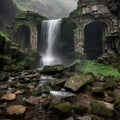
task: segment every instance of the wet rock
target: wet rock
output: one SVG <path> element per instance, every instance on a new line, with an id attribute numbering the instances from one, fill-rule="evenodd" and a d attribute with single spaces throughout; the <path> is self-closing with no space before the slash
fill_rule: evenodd
<path id="1" fill-rule="evenodd" d="M 77 117 L 77 120 L 93 120 L 91 116 L 84 116 L 82 117 Z"/>
<path id="2" fill-rule="evenodd" d="M 31 90 L 34 90 L 35 86 L 34 88 L 34 85 L 30 84 L 29 83 L 27 87 Z"/>
<path id="3" fill-rule="evenodd" d="M 94 80 L 92 76 L 93 75 L 86 75 L 82 74 L 78 75 L 78 74 L 73 76 L 67 81 L 66 82 L 64 86 L 64 87 L 74 90 L 72 91 L 77 91 L 78 90 L 83 86 L 89 83 L 92 83 Z"/>
<path id="4" fill-rule="evenodd" d="M 93 87 L 92 90 L 92 95 L 95 96 L 99 96 L 97 97 L 104 96 L 104 88 L 102 87 Z"/>
<path id="5" fill-rule="evenodd" d="M 46 66 L 44 67 L 42 72 L 46 74 L 55 74 L 61 72 L 65 69 L 63 65 L 54 65 L 52 66 Z"/>
<path id="6" fill-rule="evenodd" d="M 16 99 L 16 95 L 13 93 L 9 93 L 4 95 L 0 98 L 3 100 L 11 101 Z"/>
<path id="7" fill-rule="evenodd" d="M 17 90 L 15 93 L 17 95 L 25 93 L 24 92 L 24 90 Z"/>
<path id="8" fill-rule="evenodd" d="M 0 85 L 0 90 L 3 90 L 8 89 L 8 85 Z"/>
<path id="9" fill-rule="evenodd" d="M 13 115 L 18 116 L 20 115 L 20 116 L 24 114 L 26 110 L 26 107 L 21 105 L 12 105 L 8 107 L 7 110 L 7 114 L 11 116 L 15 116 Z"/>
<path id="10" fill-rule="evenodd" d="M 12 86 L 20 89 L 28 89 L 27 84 L 16 83 L 18 84 Z"/>
<path id="11" fill-rule="evenodd" d="M 71 111 L 72 105 L 68 102 L 62 102 L 64 103 L 60 103 L 54 106 L 52 106 L 54 107 L 50 109 L 53 110 L 56 114 L 61 115 L 61 114 L 64 115 L 69 114 Z"/>
<path id="12" fill-rule="evenodd" d="M 34 97 L 35 96 L 39 96 L 44 93 L 46 94 L 50 94 L 50 87 L 46 85 L 40 85 L 39 87 L 39 84 L 33 92 Z"/>
<path id="13" fill-rule="evenodd" d="M 71 96 L 67 95 L 69 96 L 66 96 L 61 100 L 66 101 L 67 101 L 71 103 L 72 105 L 72 103 L 76 103 L 76 102 L 80 101 L 81 97 L 77 95 L 72 94 Z"/>
<path id="14" fill-rule="evenodd" d="M 55 80 L 50 83 L 50 86 L 55 90 L 60 90 L 64 85 L 66 81 L 65 79 L 58 79 L 60 80 Z"/>
<path id="15" fill-rule="evenodd" d="M 112 103 L 115 99 L 114 98 L 110 96 L 106 96 L 104 99 L 105 102 Z"/>
<path id="16" fill-rule="evenodd" d="M 38 105 L 40 102 L 40 98 L 38 97 L 31 96 L 25 100 L 25 102 L 30 104 L 33 105 Z"/>
<path id="17" fill-rule="evenodd" d="M 29 78 L 25 77 L 24 79 L 20 80 L 20 83 L 30 83 L 31 81 Z"/>
<path id="18" fill-rule="evenodd" d="M 50 95 L 48 96 L 43 96 L 40 98 L 40 102 L 43 108 L 46 109 L 48 108 L 52 100 L 51 96 Z"/>
<path id="19" fill-rule="evenodd" d="M 114 109 L 113 104 L 108 103 L 99 101 L 92 101 L 91 106 L 91 112 L 96 115 L 106 118 L 110 118 L 113 117 L 114 111 Z"/>

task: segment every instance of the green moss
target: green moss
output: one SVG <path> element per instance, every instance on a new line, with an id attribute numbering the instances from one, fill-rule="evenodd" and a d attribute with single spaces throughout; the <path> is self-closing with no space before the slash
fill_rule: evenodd
<path id="1" fill-rule="evenodd" d="M 11 41 L 8 36 L 8 35 L 2 32 L 0 32 L 0 38 L 3 37 L 3 39 L 7 42 L 11 42 Z"/>
<path id="2" fill-rule="evenodd" d="M 52 66 L 45 66 L 43 69 L 43 73 L 44 73 L 54 74 L 55 72 L 55 74 L 59 72 L 62 72 L 64 70 L 64 66 L 62 65 L 54 65 Z"/>
<path id="3" fill-rule="evenodd" d="M 63 114 L 71 113 L 70 112 L 72 107 L 70 103 L 68 102 L 63 102 L 65 103 L 60 103 L 54 106 L 54 110 L 55 109 L 62 113 Z"/>
<path id="4" fill-rule="evenodd" d="M 74 11 L 70 13 L 70 17 L 77 17 L 81 15 L 82 14 L 82 10 L 81 5 L 82 0 L 78 0 L 77 7 Z"/>
<path id="5" fill-rule="evenodd" d="M 102 87 L 93 87 L 92 90 L 92 95 L 95 96 L 104 96 L 104 88 Z"/>
<path id="6" fill-rule="evenodd" d="M 76 114 L 82 114 L 86 113 L 88 108 L 84 105 L 83 105 L 78 102 L 74 104 L 73 107 L 74 110 Z"/>
<path id="7" fill-rule="evenodd" d="M 96 115 L 107 118 L 109 118 L 113 117 L 113 110 L 109 109 L 102 103 L 97 101 L 93 101 L 91 104 L 91 108 L 92 106 L 91 111 L 91 112 Z"/>
<path id="8" fill-rule="evenodd" d="M 100 75 L 109 76 L 113 76 L 120 77 L 120 72 L 116 69 L 109 65 L 109 66 L 102 64 L 99 63 L 95 61 L 91 60 L 77 60 L 76 62 L 75 69 L 78 71 L 86 73 L 91 72 L 95 75 Z"/>

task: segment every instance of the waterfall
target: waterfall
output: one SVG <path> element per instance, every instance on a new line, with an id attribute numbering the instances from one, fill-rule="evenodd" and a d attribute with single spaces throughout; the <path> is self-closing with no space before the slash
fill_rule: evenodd
<path id="1" fill-rule="evenodd" d="M 54 45 L 55 41 L 57 41 L 59 38 L 60 33 L 61 21 L 63 20 L 59 19 L 56 19 L 52 20 L 44 20 L 42 23 L 41 33 L 41 37 L 42 41 L 45 41 L 46 43 L 46 47 L 47 45 L 45 53 L 43 53 L 42 58 L 43 66 L 48 65 L 60 64 L 60 59 L 58 58 L 54 55 L 54 50 L 53 52 L 54 48 L 55 44 Z"/>

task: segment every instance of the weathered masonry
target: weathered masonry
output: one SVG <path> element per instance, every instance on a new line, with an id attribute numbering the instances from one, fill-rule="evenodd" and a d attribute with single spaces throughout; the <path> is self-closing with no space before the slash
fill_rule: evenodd
<path id="1" fill-rule="evenodd" d="M 120 20 L 116 15 L 112 14 L 108 8 L 107 4 L 108 4 L 107 0 L 80 0 L 82 1 L 80 5 L 78 6 L 81 8 L 82 12 L 83 13 L 79 16 L 72 19 L 77 23 L 77 27 L 74 31 L 74 47 L 76 52 L 80 52 L 82 54 L 86 54 L 87 56 L 96 58 L 102 54 L 106 52 L 108 53 L 112 53 L 116 52 L 120 53 L 120 39 L 119 35 L 120 25 Z"/>
<path id="2" fill-rule="evenodd" d="M 13 39 L 14 39 L 16 43 L 18 43 L 21 48 L 27 50 L 37 51 L 38 49 L 38 40 L 40 35 L 38 34 L 40 34 L 39 31 L 41 30 L 39 30 L 41 27 L 41 21 L 45 19 L 46 19 L 46 18 L 35 13 L 28 11 L 25 13 L 19 14 L 17 15 L 13 24 L 11 28 L 10 29 L 10 34 L 11 34 Z"/>

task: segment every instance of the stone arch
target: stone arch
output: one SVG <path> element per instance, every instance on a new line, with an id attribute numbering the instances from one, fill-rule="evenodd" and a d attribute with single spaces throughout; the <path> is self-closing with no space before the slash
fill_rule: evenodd
<path id="1" fill-rule="evenodd" d="M 90 21 L 83 26 L 85 26 L 84 29 L 84 43 L 83 48 L 84 46 L 84 52 L 87 56 L 87 57 L 91 59 L 95 59 L 101 55 L 101 53 L 102 55 L 104 51 L 104 47 L 105 35 L 108 30 L 108 25 L 105 21 L 101 20 L 93 20 L 95 21 Z"/>
<path id="2" fill-rule="evenodd" d="M 16 42 L 17 43 L 18 43 L 21 48 L 24 49 L 29 49 L 30 47 L 30 30 L 29 26 L 25 25 L 22 25 L 18 27 L 15 32 L 14 38 Z"/>
<path id="3" fill-rule="evenodd" d="M 14 29 L 13 34 L 14 32 L 14 37 L 15 41 L 19 44 L 22 49 L 26 49 L 25 48 L 29 49 L 33 51 L 37 51 L 38 47 L 37 45 L 38 41 L 38 33 L 37 26 L 34 25 L 32 26 L 28 24 L 18 24 Z"/>

